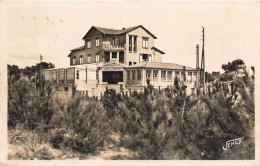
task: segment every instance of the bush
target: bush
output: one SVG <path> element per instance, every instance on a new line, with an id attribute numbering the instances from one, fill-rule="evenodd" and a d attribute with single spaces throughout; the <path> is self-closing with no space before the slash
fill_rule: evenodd
<path id="1" fill-rule="evenodd" d="M 176 145 L 176 141 L 174 135 L 179 128 L 175 128 L 175 126 L 177 119 L 181 119 L 181 113 L 178 113 L 177 118 L 175 115 L 175 110 L 171 110 L 169 106 L 170 99 L 165 96 L 168 96 L 164 93 L 150 87 L 145 89 L 144 93 L 133 93 L 133 95 L 129 97 L 126 97 L 124 101 L 118 103 L 118 108 L 116 116 L 115 121 L 118 127 L 117 129 L 121 136 L 121 144 L 125 147 L 130 149 L 136 153 L 135 159 L 164 159 L 165 157 L 163 155 L 168 148 L 172 148 Z M 179 92 L 183 94 L 183 90 L 181 87 Z"/>
<path id="2" fill-rule="evenodd" d="M 28 78 L 23 76 L 18 80 L 13 83 L 10 83 L 8 87 L 8 127 L 13 128 L 19 123 L 24 124 L 24 127 L 32 130 L 38 127 L 43 128 L 47 124 L 48 124 L 50 120 L 53 113 L 52 104 L 52 95 L 50 89 L 39 91 L 35 91 L 34 85 Z"/>
<path id="3" fill-rule="evenodd" d="M 60 119 L 59 123 L 63 123 L 63 128 L 53 129 L 50 133 L 50 140 L 54 148 L 62 148 L 69 147 L 74 150 L 85 153 L 93 152 L 103 147 L 107 137 L 109 136 L 110 129 L 107 122 L 108 121 L 107 116 L 102 104 L 98 101 L 93 99 L 87 100 L 80 98 L 72 99 L 66 104 L 64 112 L 64 117 L 60 118 L 60 115 L 55 114 L 51 123 L 54 124 L 56 123 L 55 119 Z"/>

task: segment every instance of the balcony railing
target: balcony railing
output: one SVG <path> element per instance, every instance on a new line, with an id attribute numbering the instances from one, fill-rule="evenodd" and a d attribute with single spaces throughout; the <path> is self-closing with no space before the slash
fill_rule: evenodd
<path id="1" fill-rule="evenodd" d="M 124 49 L 124 45 L 117 45 L 107 44 L 103 44 L 103 47 L 104 51 L 123 51 Z"/>

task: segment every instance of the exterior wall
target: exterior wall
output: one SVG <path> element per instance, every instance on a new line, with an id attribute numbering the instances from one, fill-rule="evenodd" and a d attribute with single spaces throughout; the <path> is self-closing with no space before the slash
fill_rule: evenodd
<path id="1" fill-rule="evenodd" d="M 131 87 L 131 85 L 136 86 L 143 86 L 143 80 L 144 76 L 142 70 L 144 69 L 139 68 L 141 69 L 129 69 L 125 70 L 125 75 L 126 85 L 130 85 Z M 140 70 L 141 72 L 141 78 L 139 81 L 137 78 L 138 76 L 137 71 Z M 130 71 L 130 79 L 128 79 L 128 75 L 127 72 Z M 135 77 L 133 80 L 133 70 L 135 73 Z"/>
<path id="2" fill-rule="evenodd" d="M 187 71 L 185 72 L 186 76 L 186 81 L 184 81 L 184 79 L 183 70 L 163 69 L 145 69 L 141 68 L 141 70 L 142 76 L 140 81 L 135 79 L 136 80 L 132 80 L 132 71 L 137 69 L 131 69 L 131 68 L 125 70 L 125 86 L 130 90 L 139 90 L 146 86 L 147 86 L 147 84 L 146 71 L 149 70 L 151 71 L 150 78 L 150 85 L 152 85 L 156 88 L 165 88 L 168 86 L 174 85 L 174 79 L 175 77 L 179 78 L 181 82 L 183 82 L 190 88 L 194 88 L 196 85 L 198 73 L 196 70 L 191 71 Z M 158 71 L 157 79 L 155 81 L 153 78 L 153 71 L 156 70 Z M 162 71 L 166 71 L 165 79 L 162 79 L 161 75 Z M 172 79 L 168 79 L 168 71 L 172 71 Z M 127 76 L 127 72 L 128 70 L 131 71 L 130 74 L 130 81 Z M 179 71 L 179 75 L 178 76 L 174 73 Z M 187 72 L 191 72 L 192 75 L 188 75 L 190 74 Z"/>
<path id="3" fill-rule="evenodd" d="M 104 36 L 104 40 L 103 41 L 109 42 L 112 46 L 113 41 L 113 37 L 118 38 L 119 38 L 119 45 L 124 45 L 126 41 L 126 37 L 124 33 L 123 35 L 106 35 Z"/>
<path id="4" fill-rule="evenodd" d="M 66 98 L 72 96 L 73 90 L 73 85 L 60 85 L 58 86 L 52 86 L 52 91 L 53 89 L 54 94 L 60 97 L 64 97 Z"/>
<path id="5" fill-rule="evenodd" d="M 145 31 L 140 27 L 126 34 L 126 41 L 125 50 L 126 62 L 125 64 L 129 65 L 129 61 L 139 63 L 139 58 L 140 54 L 148 54 L 152 55 L 153 53 L 151 49 L 154 45 L 154 38 L 151 36 Z M 135 53 L 134 51 L 130 52 L 129 51 L 129 35 L 137 36 L 137 50 Z M 148 43 L 148 47 L 147 49 L 142 47 L 143 36 L 149 38 Z M 133 43 L 133 39 L 132 42 Z M 133 46 L 133 44 L 131 45 Z M 152 60 L 153 62 L 153 59 Z"/>
<path id="6" fill-rule="evenodd" d="M 96 59 L 96 57 L 95 57 L 98 52 L 100 56 L 100 62 L 103 62 L 103 54 L 102 50 L 103 46 L 102 44 L 104 39 L 103 36 L 103 34 L 97 30 L 93 28 L 93 29 L 89 31 L 85 39 L 85 47 L 86 55 L 91 54 L 91 63 L 94 63 Z M 99 42 L 99 46 L 97 48 L 95 45 L 96 36 L 97 38 L 98 36 L 100 40 Z M 87 42 L 89 38 L 91 41 L 91 48 L 87 48 Z M 84 60 L 84 64 L 88 63 L 87 62 L 87 58 L 85 62 Z"/>
<path id="7" fill-rule="evenodd" d="M 76 57 L 76 64 L 74 65 L 79 65 L 80 63 L 80 56 L 83 55 L 83 63 L 87 63 L 87 53 L 85 49 L 81 50 L 74 51 L 72 52 L 69 58 L 70 58 L 70 66 L 74 66 L 73 63 L 73 57 Z"/>
<path id="8" fill-rule="evenodd" d="M 87 57 L 90 53 L 91 57 L 91 63 L 95 63 L 96 59 L 96 54 L 99 53 L 100 58 L 100 62 L 102 62 L 104 61 L 102 49 L 103 47 L 102 43 L 103 39 L 103 34 L 95 29 L 91 29 L 86 37 L 85 42 L 85 48 L 81 50 L 73 51 L 70 56 L 70 65 L 73 66 L 72 60 L 73 62 L 73 57 L 76 56 L 76 65 L 79 65 L 80 63 L 80 55 L 83 55 L 83 64 L 87 64 Z M 99 42 L 99 46 L 96 46 L 95 43 L 96 37 L 99 37 L 100 41 Z M 91 41 L 91 48 L 87 48 L 87 42 L 89 38 Z"/>
<path id="9" fill-rule="evenodd" d="M 65 69 L 64 68 L 58 69 L 49 69 L 44 71 L 45 81 L 48 85 L 49 83 L 53 89 L 53 90 L 64 95 L 72 95 L 73 91 L 73 87 L 75 87 L 75 90 L 81 94 L 91 96 L 99 96 L 103 95 L 106 89 L 112 89 L 119 93 L 123 91 L 129 91 L 133 90 L 140 91 L 144 89 L 147 84 L 146 71 L 149 70 L 151 71 L 150 78 L 150 85 L 152 85 L 156 88 L 160 88 L 162 89 L 174 85 L 174 78 L 177 77 L 188 87 L 187 90 L 189 95 L 196 86 L 198 75 L 198 71 L 194 70 L 185 72 L 186 76 L 182 75 L 184 74 L 183 70 L 170 69 L 142 68 L 128 68 L 108 66 L 102 66 L 100 69 L 97 64 L 86 64 L 88 65 L 83 65 L 72 67 Z M 105 82 L 102 82 L 102 71 L 123 71 L 123 82 L 119 82 L 118 84 L 109 84 Z M 157 79 L 153 79 L 153 71 L 158 70 Z M 172 71 L 172 75 L 171 79 L 168 78 L 168 71 Z M 162 71 L 167 71 L 163 80 L 162 76 Z M 140 81 L 138 78 L 138 70 L 141 74 Z M 130 80 L 128 77 L 128 71 L 130 71 Z M 135 76 L 133 80 L 133 71 L 135 71 Z M 56 81 L 52 76 L 56 76 Z M 178 76 L 176 72 L 179 72 Z M 186 77 L 186 81 L 183 80 Z"/>
<path id="10" fill-rule="evenodd" d="M 154 51 L 152 59 L 152 62 L 162 62 L 162 54 L 156 51 Z"/>

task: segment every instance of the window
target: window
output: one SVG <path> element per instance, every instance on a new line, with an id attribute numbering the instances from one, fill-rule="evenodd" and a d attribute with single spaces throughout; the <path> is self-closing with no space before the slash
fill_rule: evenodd
<path id="1" fill-rule="evenodd" d="M 132 80 L 135 80 L 135 70 L 132 70 Z"/>
<path id="2" fill-rule="evenodd" d="M 145 54 L 141 54 L 140 57 L 140 62 L 144 62 L 148 61 L 151 62 L 152 60 L 151 59 L 151 55 Z"/>
<path id="3" fill-rule="evenodd" d="M 146 70 L 146 78 L 150 78 L 151 76 L 151 70 Z"/>
<path id="4" fill-rule="evenodd" d="M 133 65 L 132 64 L 131 60 L 129 63 L 129 66 Z"/>
<path id="5" fill-rule="evenodd" d="M 56 80 L 57 75 L 56 72 L 57 74 L 56 70 L 53 70 L 52 73 L 52 79 L 55 80 Z"/>
<path id="6" fill-rule="evenodd" d="M 129 52 L 132 52 L 132 36 L 129 36 Z"/>
<path id="7" fill-rule="evenodd" d="M 141 80 L 141 70 L 137 70 L 137 80 Z"/>
<path id="8" fill-rule="evenodd" d="M 137 62 L 133 62 L 134 66 L 136 63 Z"/>
<path id="9" fill-rule="evenodd" d="M 162 71 L 161 72 L 161 80 L 165 81 L 166 79 L 166 71 L 164 70 Z"/>
<path id="10" fill-rule="evenodd" d="M 152 62 L 152 58 L 151 55 L 148 55 L 148 61 L 151 62 Z"/>
<path id="11" fill-rule="evenodd" d="M 134 48 L 134 52 L 138 51 L 137 50 L 137 36 L 134 36 L 134 45 L 133 43 Z"/>
<path id="12" fill-rule="evenodd" d="M 74 55 L 72 63 L 74 66 L 76 63 L 76 57 Z"/>
<path id="13" fill-rule="evenodd" d="M 91 48 L 91 39 L 88 39 L 87 42 L 87 48 Z"/>
<path id="14" fill-rule="evenodd" d="M 187 80 L 189 84 L 190 83 L 192 82 L 192 72 L 188 72 Z"/>
<path id="15" fill-rule="evenodd" d="M 197 75 L 197 72 L 193 72 L 193 75 Z"/>
<path id="16" fill-rule="evenodd" d="M 87 63 L 91 63 L 91 54 L 88 54 L 87 59 Z"/>
<path id="17" fill-rule="evenodd" d="M 95 41 L 96 45 L 96 47 L 99 47 L 100 45 L 100 38 L 98 36 Z"/>
<path id="18" fill-rule="evenodd" d="M 180 76 L 179 77 L 180 73 L 181 72 L 177 71 L 175 73 L 175 77 L 179 78 Z"/>
<path id="19" fill-rule="evenodd" d="M 172 80 L 172 71 L 167 71 L 167 80 Z"/>
<path id="20" fill-rule="evenodd" d="M 58 87 L 55 87 L 56 91 L 58 91 Z"/>
<path id="21" fill-rule="evenodd" d="M 158 70 L 153 70 L 153 80 L 158 80 Z"/>
<path id="22" fill-rule="evenodd" d="M 64 78 L 65 70 L 63 69 L 59 69 L 58 72 L 59 72 L 58 77 L 59 75 L 59 80 L 64 80 Z"/>
<path id="23" fill-rule="evenodd" d="M 117 53 L 116 52 L 112 52 L 112 59 L 117 59 Z"/>
<path id="24" fill-rule="evenodd" d="M 96 62 L 99 62 L 99 54 L 96 54 Z"/>
<path id="25" fill-rule="evenodd" d="M 112 40 L 112 45 L 115 45 L 115 37 L 113 37 Z"/>
<path id="26" fill-rule="evenodd" d="M 81 55 L 80 58 L 80 64 L 83 64 L 83 55 Z"/>
<path id="27" fill-rule="evenodd" d="M 127 79 L 130 80 L 130 70 L 127 70 Z"/>
<path id="28" fill-rule="evenodd" d="M 64 87 L 64 91 L 68 91 L 68 87 Z"/>
<path id="29" fill-rule="evenodd" d="M 77 70 L 76 73 L 77 79 L 79 79 L 79 70 Z"/>
<path id="30" fill-rule="evenodd" d="M 148 48 L 148 38 L 143 38 L 143 42 L 142 45 L 143 43 L 143 48 Z"/>

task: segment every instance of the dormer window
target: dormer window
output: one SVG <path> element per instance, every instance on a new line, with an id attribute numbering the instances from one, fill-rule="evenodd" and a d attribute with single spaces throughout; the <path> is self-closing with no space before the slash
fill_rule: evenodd
<path id="1" fill-rule="evenodd" d="M 143 37 L 143 43 L 142 41 L 143 48 L 146 48 L 147 50 L 148 46 L 148 42 L 149 38 L 145 37 Z"/>
<path id="2" fill-rule="evenodd" d="M 91 48 L 91 39 L 87 39 L 87 48 Z"/>

